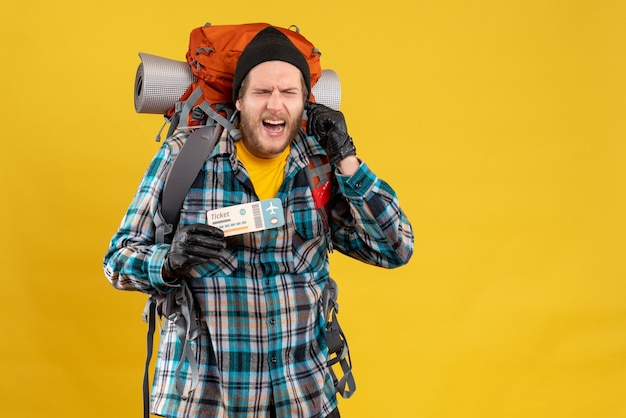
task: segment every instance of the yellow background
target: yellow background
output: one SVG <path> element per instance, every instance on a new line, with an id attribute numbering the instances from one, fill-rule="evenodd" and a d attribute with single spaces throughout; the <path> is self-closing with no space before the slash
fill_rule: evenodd
<path id="1" fill-rule="evenodd" d="M 0 254 L 2 326 L 0 352 L 2 417 L 139 417 L 145 327 L 140 318 L 145 296 L 113 290 L 103 276 L 101 263 L 104 252 L 158 144 L 152 140 L 163 120 L 159 115 L 136 115 L 133 106 L 133 82 L 141 51 L 183 61 L 190 30 L 208 21 L 218 24 L 264 21 L 283 26 L 294 24 L 323 51 L 323 67 L 335 69 L 343 80 L 343 109 L 361 157 L 396 189 L 416 232 L 415 255 L 408 266 L 390 272 L 369 267 L 334 253 L 332 274 L 339 280 L 342 324 L 349 336 L 358 388 L 354 398 L 339 403 L 343 417 L 497 418 L 562 417 L 573 418 L 626 417 L 625 165 L 626 161 L 626 2 L 619 0 L 568 1 L 450 0 L 271 2 L 244 0 L 229 2 L 13 0 L 4 3 L 0 28 L 2 145 L 0 220 L 3 234 Z"/>

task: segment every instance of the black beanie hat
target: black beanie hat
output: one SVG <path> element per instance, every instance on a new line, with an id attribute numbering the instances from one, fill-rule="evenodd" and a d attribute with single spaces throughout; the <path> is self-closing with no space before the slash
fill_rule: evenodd
<path id="1" fill-rule="evenodd" d="M 307 62 L 304 56 L 300 51 L 289 39 L 286 35 L 274 27 L 268 26 L 257 34 L 243 50 L 237 63 L 233 78 L 233 101 L 237 101 L 242 82 L 253 67 L 264 62 L 277 60 L 286 62 L 292 64 L 300 70 L 303 76 L 307 90 L 310 94 L 310 70 Z"/>

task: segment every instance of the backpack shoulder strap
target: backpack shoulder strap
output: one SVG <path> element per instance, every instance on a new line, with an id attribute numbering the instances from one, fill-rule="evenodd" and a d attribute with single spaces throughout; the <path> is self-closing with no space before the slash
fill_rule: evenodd
<path id="1" fill-rule="evenodd" d="M 182 204 L 192 184 L 206 160 L 213 150 L 224 128 L 219 124 L 215 123 L 197 129 L 188 136 L 172 166 L 165 183 L 161 198 L 161 204 L 155 217 L 156 237 L 156 242 L 165 242 L 174 230 Z"/>
<path id="2" fill-rule="evenodd" d="M 157 243 L 171 242 L 171 235 L 174 231 L 183 202 L 191 186 L 221 135 L 223 128 L 220 124 L 215 123 L 197 129 L 187 137 L 168 174 L 161 197 L 161 201 L 154 220 L 156 228 L 155 239 Z M 147 352 L 144 372 L 143 387 L 144 418 L 148 418 L 150 414 L 150 394 L 149 367 L 153 352 L 153 346 L 156 318 L 157 313 L 162 314 L 175 323 L 177 335 L 183 346 L 183 351 L 175 372 L 176 386 L 178 393 L 182 395 L 184 390 L 180 374 L 183 358 L 188 362 L 192 379 L 192 390 L 196 387 L 199 379 L 197 363 L 188 343 L 197 337 L 199 330 L 198 318 L 195 317 L 193 296 L 186 283 L 182 282 L 180 286 L 166 295 L 153 295 L 148 299 L 143 315 L 144 321 L 148 323 L 148 330 L 146 338 Z"/>

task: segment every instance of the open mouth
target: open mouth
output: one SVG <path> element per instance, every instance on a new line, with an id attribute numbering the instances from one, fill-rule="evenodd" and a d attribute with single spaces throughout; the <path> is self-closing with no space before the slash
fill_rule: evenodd
<path id="1" fill-rule="evenodd" d="M 273 133 L 278 133 L 283 131 L 285 127 L 285 121 L 281 120 L 270 120 L 266 119 L 264 120 L 263 121 L 263 125 L 266 130 Z"/>

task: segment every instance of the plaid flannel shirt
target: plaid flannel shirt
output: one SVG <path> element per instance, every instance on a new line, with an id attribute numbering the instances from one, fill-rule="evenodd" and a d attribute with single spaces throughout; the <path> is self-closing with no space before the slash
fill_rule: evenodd
<path id="1" fill-rule="evenodd" d="M 225 238 L 228 244 L 220 258 L 194 268 L 188 281 L 195 295 L 207 326 L 191 345 L 200 367 L 200 383 L 196 389 L 181 397 L 176 393 L 174 374 L 181 348 L 173 324 L 166 320 L 161 335 L 152 394 L 152 410 L 154 414 L 171 417 L 264 417 L 273 402 L 279 417 L 326 417 L 337 405 L 336 394 L 326 363 L 325 321 L 319 300 L 329 273 L 328 250 L 333 249 L 370 264 L 390 268 L 406 264 L 413 252 L 413 232 L 393 190 L 374 175 L 363 162 L 354 176 L 337 175 L 331 198 L 330 229 L 327 234 L 320 214 L 316 209 L 304 169 L 311 155 L 325 154 L 316 140 L 301 131 L 293 143 L 285 171 L 285 179 L 276 197 L 282 200 L 286 223 L 283 227 Z M 105 274 L 115 288 L 153 293 L 172 290 L 162 280 L 161 269 L 169 244 L 155 244 L 154 217 L 167 173 L 186 138 L 186 133 L 179 133 L 166 141 L 154 157 L 117 232 L 113 237 L 104 261 Z M 258 200 L 245 169 L 237 159 L 233 140 L 224 134 L 194 182 L 181 210 L 179 225 L 206 223 L 206 211 Z M 182 377 L 188 370 L 183 366 Z"/>

